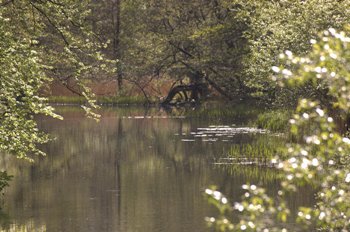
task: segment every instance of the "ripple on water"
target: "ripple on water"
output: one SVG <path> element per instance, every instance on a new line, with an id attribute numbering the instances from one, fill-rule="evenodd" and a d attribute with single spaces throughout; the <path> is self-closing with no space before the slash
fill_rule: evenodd
<path id="1" fill-rule="evenodd" d="M 244 134 L 265 134 L 269 133 L 269 131 L 265 129 L 261 129 L 252 127 L 237 127 L 234 125 L 230 126 L 226 125 L 211 125 L 208 127 L 201 127 L 196 129 L 196 131 L 193 131 L 188 134 L 188 137 L 182 139 L 182 141 L 187 142 L 193 142 L 197 140 L 204 142 L 216 142 L 218 141 L 229 142 L 234 136 Z M 181 134 L 184 136 L 187 134 Z M 176 134 L 174 135 L 178 135 L 180 134 Z"/>

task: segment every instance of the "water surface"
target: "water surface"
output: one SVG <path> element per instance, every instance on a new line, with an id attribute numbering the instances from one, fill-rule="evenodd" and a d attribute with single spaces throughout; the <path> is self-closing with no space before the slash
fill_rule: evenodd
<path id="1" fill-rule="evenodd" d="M 164 232 L 211 231 L 205 226 L 204 217 L 217 215 L 217 211 L 209 205 L 203 196 L 204 188 L 214 184 L 231 199 L 239 200 L 241 193 L 240 186 L 247 182 L 268 186 L 271 193 L 278 188 L 277 172 L 270 168 L 249 165 L 237 166 L 217 165 L 219 159 L 226 156 L 231 146 L 253 143 L 259 139 L 272 140 L 277 138 L 262 130 L 251 131 L 242 117 L 220 119 L 212 119 L 170 114 L 158 109 L 128 108 L 108 108 L 101 110 L 102 120 L 98 123 L 86 118 L 77 108 L 63 108 L 59 110 L 65 118 L 64 122 L 44 117 L 38 119 L 41 128 L 55 136 L 56 140 L 43 147 L 48 156 L 42 157 L 32 164 L 6 156 L 2 157 L 0 167 L 15 176 L 4 197 L 4 204 L 0 217 L 2 231 L 77 231 Z M 311 201 L 311 196 L 291 202 L 296 205 Z"/>

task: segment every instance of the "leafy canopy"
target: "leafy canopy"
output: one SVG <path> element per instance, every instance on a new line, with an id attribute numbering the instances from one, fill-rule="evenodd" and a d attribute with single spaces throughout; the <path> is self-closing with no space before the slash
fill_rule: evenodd
<path id="1" fill-rule="evenodd" d="M 47 103 L 46 98 L 40 96 L 40 92 L 44 85 L 54 78 L 73 77 L 80 83 L 83 95 L 88 99 L 87 113 L 91 107 L 95 107 L 91 92 L 80 82 L 81 78 L 94 74 L 101 66 L 103 58 L 99 51 L 100 44 L 96 39 L 90 29 L 87 18 L 89 14 L 88 7 L 89 1 L 66 0 L 62 1 L 43 1 L 25 0 L 23 1 L 0 1 L 0 107 L 0 150 L 14 154 L 20 158 L 32 160 L 32 155 L 45 155 L 37 146 L 48 141 L 49 137 L 38 129 L 37 124 L 34 119 L 35 115 L 41 114 L 61 119 Z"/>

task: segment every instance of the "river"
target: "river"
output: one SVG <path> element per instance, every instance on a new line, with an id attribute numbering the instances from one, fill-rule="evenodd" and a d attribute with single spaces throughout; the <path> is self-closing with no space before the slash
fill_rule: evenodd
<path id="1" fill-rule="evenodd" d="M 157 108 L 149 109 L 134 107 L 104 108 L 100 110 L 102 117 L 99 123 L 85 117 L 83 112 L 74 107 L 61 107 L 58 111 L 66 119 L 62 121 L 44 117 L 37 118 L 40 128 L 57 138 L 41 148 L 49 155 L 37 159 L 33 164 L 7 156 L 2 157 L 0 166 L 14 176 L 5 192 L 0 217 L 2 231 L 48 231 L 52 232 L 65 231 L 87 232 L 92 231 L 149 232 L 175 232 L 210 231 L 203 220 L 207 216 L 215 216 L 219 213 L 203 196 L 204 190 L 211 185 L 215 185 L 233 201 L 238 201 L 242 193 L 241 186 L 247 182 L 267 186 L 270 192 L 275 192 L 279 186 L 277 171 L 271 168 L 254 165 L 227 165 L 224 161 L 231 148 L 248 144 L 257 144 L 257 140 L 267 144 L 274 140 L 283 146 L 283 139 L 266 131 L 248 127 L 246 118 L 240 116 L 227 118 L 190 116 L 180 113 L 169 113 Z M 311 204 L 313 196 L 308 192 L 294 199 L 291 205 Z"/>

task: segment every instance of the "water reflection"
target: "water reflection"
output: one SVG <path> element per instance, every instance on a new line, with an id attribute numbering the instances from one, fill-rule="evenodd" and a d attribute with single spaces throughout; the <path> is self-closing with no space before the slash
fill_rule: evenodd
<path id="1" fill-rule="evenodd" d="M 61 113 L 66 117 L 64 121 L 42 118 L 38 119 L 42 128 L 58 138 L 43 148 L 50 156 L 39 158 L 33 165 L 6 156 L 2 158 L 0 165 L 15 177 L 5 195 L 4 215 L 1 224 L 3 231 L 131 231 L 154 232 L 207 231 L 203 217 L 218 213 L 202 198 L 202 191 L 211 184 L 215 184 L 232 199 L 239 200 L 241 193 L 240 186 L 248 181 L 252 183 L 261 183 L 272 190 L 278 187 L 275 170 L 261 167 L 242 167 L 232 166 L 222 167 L 214 164 L 216 160 L 223 156 L 230 148 L 232 144 L 253 141 L 256 135 L 237 135 L 228 142 L 220 140 L 216 141 L 195 140 L 191 143 L 183 140 L 191 137 L 191 133 L 212 124 L 210 120 L 169 115 L 156 109 L 124 108 L 112 108 L 102 110 L 102 121 L 97 124 L 93 121 L 85 118 L 83 113 L 75 109 L 62 108 Z M 232 117 L 231 124 L 243 123 Z"/>

